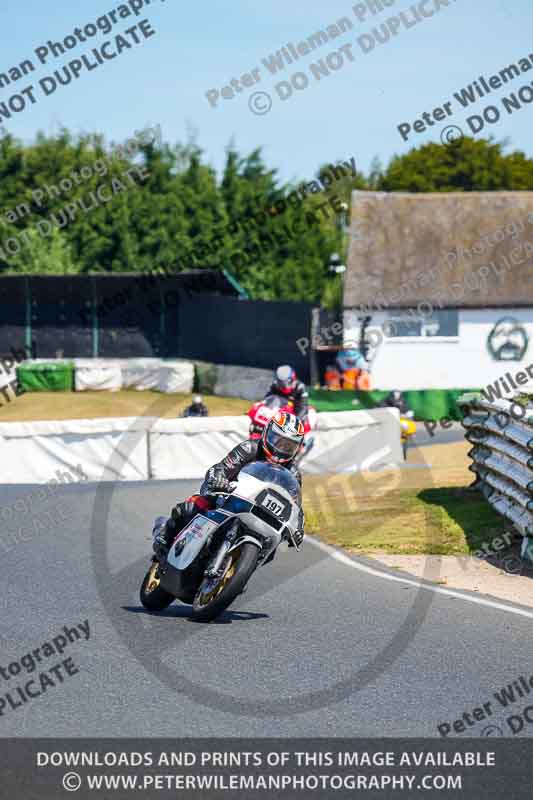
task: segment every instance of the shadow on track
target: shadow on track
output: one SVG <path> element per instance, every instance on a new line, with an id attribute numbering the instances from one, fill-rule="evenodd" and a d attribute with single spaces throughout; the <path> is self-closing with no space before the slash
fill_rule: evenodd
<path id="1" fill-rule="evenodd" d="M 224 612 L 216 619 L 208 623 L 198 621 L 191 617 L 192 606 L 184 605 L 173 605 L 160 612 L 152 612 L 146 609 L 142 606 L 122 606 L 122 610 L 136 614 L 141 614 L 152 617 L 175 619 L 186 619 L 190 622 L 201 625 L 230 624 L 234 622 L 239 622 L 252 621 L 260 619 L 270 619 L 270 615 L 265 613 L 261 613 L 242 611 L 233 611 L 229 609 Z"/>

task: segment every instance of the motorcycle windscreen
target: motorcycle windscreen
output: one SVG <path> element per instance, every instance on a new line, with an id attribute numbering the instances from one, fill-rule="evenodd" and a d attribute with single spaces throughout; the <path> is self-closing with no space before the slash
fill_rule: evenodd
<path id="1" fill-rule="evenodd" d="M 298 481 L 294 474 L 284 467 L 260 461 L 244 466 L 240 473 L 248 474 L 260 481 L 278 486 L 283 489 L 298 503 L 300 502 L 300 486 Z"/>
<path id="2" fill-rule="evenodd" d="M 189 566 L 200 552 L 212 531 L 218 527 L 218 523 L 211 520 L 199 514 L 191 522 L 180 534 L 170 551 L 167 560 L 170 565 L 176 569 L 183 570 Z"/>

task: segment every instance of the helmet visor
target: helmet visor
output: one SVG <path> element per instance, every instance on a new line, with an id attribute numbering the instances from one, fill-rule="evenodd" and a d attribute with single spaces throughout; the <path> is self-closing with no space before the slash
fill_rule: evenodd
<path id="1" fill-rule="evenodd" d="M 271 427 L 266 433 L 265 443 L 269 451 L 276 455 L 289 459 L 294 457 L 297 454 L 301 444 L 301 436 L 296 441 L 290 438 Z"/>

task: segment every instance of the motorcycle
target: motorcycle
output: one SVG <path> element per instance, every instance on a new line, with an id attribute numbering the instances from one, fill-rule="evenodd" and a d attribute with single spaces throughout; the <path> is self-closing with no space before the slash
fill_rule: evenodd
<path id="1" fill-rule="evenodd" d="M 268 423 L 273 415 L 278 411 L 285 411 L 290 413 L 294 413 L 294 405 L 292 400 L 288 400 L 277 395 L 270 395 L 265 398 L 253 404 L 247 413 L 251 421 L 249 428 L 249 439 L 260 439 L 264 428 Z M 304 440 L 300 452 L 297 456 L 294 463 L 298 466 L 306 455 L 310 452 L 314 445 L 314 438 L 311 434 L 313 430 L 317 428 L 318 419 L 317 410 L 313 407 L 309 405 L 307 417 L 303 420 L 304 426 Z"/>
<path id="2" fill-rule="evenodd" d="M 216 492 L 216 509 L 199 513 L 176 535 L 163 564 L 155 556 L 140 588 L 140 599 L 143 606 L 151 611 L 162 611 L 176 599 L 192 605 L 192 617 L 199 621 L 211 621 L 227 608 L 245 589 L 250 578 L 256 569 L 272 560 L 278 547 L 283 540 L 289 540 L 299 550 L 294 537 L 300 523 L 301 495 L 300 485 L 294 474 L 282 466 L 256 461 L 242 469 L 230 493 Z"/>
<path id="3" fill-rule="evenodd" d="M 416 423 L 414 419 L 414 411 L 408 411 L 400 415 L 401 442 L 404 460 L 407 460 L 407 451 L 410 440 L 416 433 Z"/>
<path id="4" fill-rule="evenodd" d="M 247 413 L 247 415 L 251 420 L 249 428 L 249 439 L 257 439 L 261 438 L 263 430 L 277 411 L 285 411 L 289 412 L 291 410 L 286 399 L 276 395 L 269 395 L 263 399 L 254 403 Z"/>

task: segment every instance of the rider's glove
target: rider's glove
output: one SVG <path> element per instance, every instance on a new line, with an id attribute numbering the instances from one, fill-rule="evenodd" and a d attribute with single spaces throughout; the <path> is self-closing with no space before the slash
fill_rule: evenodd
<path id="1" fill-rule="evenodd" d="M 206 489 L 207 487 L 207 492 L 231 492 L 232 485 L 230 481 L 221 473 L 216 473 L 208 479 Z"/>

